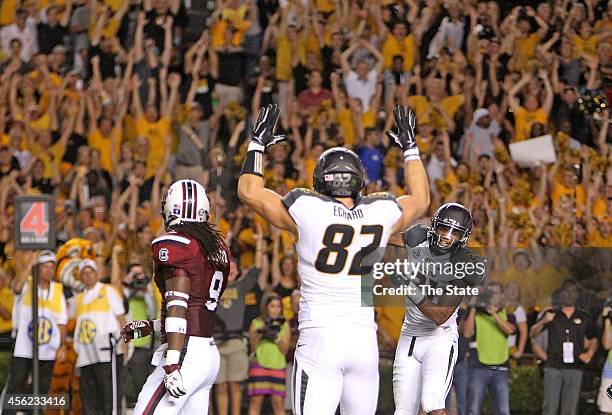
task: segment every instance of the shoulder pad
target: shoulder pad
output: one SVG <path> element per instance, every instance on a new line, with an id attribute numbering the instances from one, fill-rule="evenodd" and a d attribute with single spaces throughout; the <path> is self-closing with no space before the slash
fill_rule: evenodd
<path id="1" fill-rule="evenodd" d="M 405 244 L 410 247 L 415 247 L 427 240 L 427 233 L 430 229 L 426 226 L 421 224 L 415 224 L 409 228 L 409 229 L 402 233 L 402 236 Z"/>
<path id="2" fill-rule="evenodd" d="M 382 200 L 388 200 L 396 202 L 396 197 L 392 194 L 388 192 L 376 192 L 370 194 L 366 196 L 362 196 L 359 200 L 359 204 L 366 204 L 371 203 Z"/>
<path id="3" fill-rule="evenodd" d="M 289 192 L 282 198 L 282 202 L 286 209 L 290 208 L 300 196 L 312 196 L 317 197 L 323 200 L 329 200 L 325 196 L 311 190 L 304 188 L 295 188 Z"/>
<path id="4" fill-rule="evenodd" d="M 451 254 L 451 262 L 456 264 L 460 262 L 464 264 L 462 266 L 465 273 L 464 280 L 468 286 L 473 287 L 481 286 L 485 282 L 487 270 L 487 262 L 486 258 L 478 255 L 468 248 L 464 248 L 458 252 Z"/>
<path id="5" fill-rule="evenodd" d="M 190 259 L 195 254 L 192 251 L 193 243 L 191 239 L 177 234 L 173 234 L 169 233 L 161 236 L 152 241 L 152 254 L 155 264 L 161 266 L 171 266 L 180 267 L 182 263 Z"/>

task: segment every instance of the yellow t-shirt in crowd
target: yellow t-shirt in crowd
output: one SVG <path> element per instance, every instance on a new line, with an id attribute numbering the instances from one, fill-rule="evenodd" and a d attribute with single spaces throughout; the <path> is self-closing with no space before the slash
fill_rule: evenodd
<path id="1" fill-rule="evenodd" d="M 37 143 L 34 143 L 31 150 L 32 155 L 36 157 L 41 160 L 44 166 L 43 178 L 53 178 L 53 170 L 54 172 L 53 163 L 55 166 L 58 170 L 65 152 L 65 147 L 60 146 L 59 143 L 54 144 L 47 150 L 42 149 Z"/>
<path id="2" fill-rule="evenodd" d="M 255 231 L 251 227 L 247 227 L 240 232 L 238 236 L 238 241 L 244 245 L 248 246 L 248 249 L 244 250 L 239 259 L 239 266 L 245 269 L 251 267 L 254 263 L 254 250 L 256 243 L 255 235 Z"/>
<path id="3" fill-rule="evenodd" d="M 537 44 L 540 42 L 540 37 L 537 33 L 533 33 L 529 35 L 522 37 L 518 37 L 515 41 L 513 57 L 513 62 L 514 70 L 518 71 L 524 69 L 530 59 L 534 58 Z"/>
<path id="4" fill-rule="evenodd" d="M 169 134 L 171 125 L 170 120 L 164 117 L 160 117 L 156 122 L 150 122 L 144 117 L 139 117 L 136 122 L 136 131 L 138 137 L 144 137 L 148 140 L 149 146 L 147 160 L 147 177 L 153 176 L 163 160 L 166 152 L 164 141 L 167 134 Z"/>
<path id="5" fill-rule="evenodd" d="M 415 63 L 416 51 L 416 43 L 412 34 L 399 41 L 393 34 L 388 34 L 383 45 L 382 52 L 384 60 L 384 65 L 385 69 L 391 68 L 394 55 L 402 55 L 404 58 L 404 62 L 403 71 L 410 71 L 413 67 Z"/>
<path id="6" fill-rule="evenodd" d="M 317 11 L 322 12 L 332 12 L 335 10 L 335 6 L 333 1 L 328 0 L 316 0 L 315 4 Z"/>
<path id="7" fill-rule="evenodd" d="M 550 305 L 551 298 L 554 292 L 561 287 L 562 282 L 570 275 L 570 271 L 566 267 L 556 268 L 551 265 L 547 262 L 545 262 L 539 271 L 539 277 L 537 281 L 539 292 L 538 305 L 545 306 Z M 548 248 L 552 250 L 557 248 Z"/>
<path id="8" fill-rule="evenodd" d="M 279 81 L 288 81 L 293 78 L 292 69 L 292 57 L 293 55 L 291 43 L 289 41 L 286 36 L 281 34 L 282 35 L 277 36 L 276 43 L 276 79 Z"/>
<path id="9" fill-rule="evenodd" d="M 10 312 L 12 312 L 13 307 L 14 295 L 12 289 L 5 287 L 0 290 L 0 305 Z M 0 333 L 5 333 L 11 331 L 12 327 L 12 318 L 5 319 L 0 316 Z"/>
<path id="10" fill-rule="evenodd" d="M 573 188 L 569 187 L 565 187 L 559 180 L 555 180 L 551 194 L 552 205 L 553 207 L 553 211 L 560 208 L 558 205 L 562 197 L 566 196 L 571 198 L 575 196 L 576 206 L 576 217 L 582 217 L 583 208 L 586 202 L 586 193 L 584 187 L 580 184 Z"/>
<path id="11" fill-rule="evenodd" d="M 606 238 L 600 233 L 598 229 L 596 229 L 587 235 L 587 246 L 590 247 L 608 248 L 612 248 L 612 236 Z"/>
<path id="12" fill-rule="evenodd" d="M 409 99 L 410 104 L 415 112 L 418 122 L 427 124 L 437 130 L 446 130 L 447 126 L 443 118 L 437 111 L 433 111 L 427 114 L 431 105 L 426 96 L 416 95 L 418 96 L 410 96 Z M 440 101 L 440 105 L 449 118 L 454 118 L 455 114 L 463 104 L 464 100 L 464 95 L 455 95 L 442 98 Z"/>
<path id="13" fill-rule="evenodd" d="M 582 54 L 593 55 L 597 55 L 597 48 L 599 44 L 600 40 L 600 36 L 596 35 L 593 35 L 586 39 L 585 39 L 578 35 L 574 35 L 572 38 L 572 42 L 574 46 L 574 57 L 579 58 Z"/>
<path id="14" fill-rule="evenodd" d="M 16 6 L 17 3 L 16 0 L 5 0 L 0 3 L 0 26 L 4 26 L 12 24 L 14 21 Z"/>
<path id="15" fill-rule="evenodd" d="M 375 307 L 376 315 L 376 320 L 378 327 L 386 332 L 394 341 L 397 344 L 399 340 L 405 312 L 405 308 L 401 307 L 394 307 L 387 306 L 383 307 Z"/>
<path id="16" fill-rule="evenodd" d="M 356 135 L 352 119 L 351 109 L 345 108 L 337 112 L 337 119 L 338 123 L 342 130 L 342 136 L 344 140 L 344 147 L 348 148 L 352 148 L 355 143 L 355 139 Z"/>
<path id="17" fill-rule="evenodd" d="M 114 152 L 115 157 L 119 158 L 119 154 L 121 143 L 121 136 L 119 127 L 113 128 L 109 137 L 104 137 L 99 128 L 88 135 L 88 143 L 91 148 L 97 150 L 100 155 L 100 166 L 105 170 L 110 172 L 113 170 L 111 154 Z"/>
<path id="18" fill-rule="evenodd" d="M 363 127 L 366 128 L 374 128 L 376 125 L 377 113 L 373 110 L 370 108 L 362 114 L 362 119 Z"/>
<path id="19" fill-rule="evenodd" d="M 606 199 L 602 198 L 599 198 L 593 205 L 592 211 L 592 215 L 599 219 L 600 220 L 604 219 L 606 217 L 607 209 L 607 203 Z"/>
<path id="20" fill-rule="evenodd" d="M 539 123 L 546 124 L 548 121 L 548 115 L 541 107 L 532 112 L 527 111 L 522 105 L 514 114 L 515 122 L 515 134 L 514 141 L 521 141 L 530 138 L 531 128 L 534 123 Z"/>
<path id="21" fill-rule="evenodd" d="M 521 293 L 521 304 L 529 306 L 534 306 L 539 298 L 539 280 L 540 276 L 538 272 L 531 267 L 528 268 L 522 271 L 517 270 L 512 264 L 504 273 L 498 275 L 497 281 L 505 285 L 510 282 L 514 282 L 519 286 Z"/>

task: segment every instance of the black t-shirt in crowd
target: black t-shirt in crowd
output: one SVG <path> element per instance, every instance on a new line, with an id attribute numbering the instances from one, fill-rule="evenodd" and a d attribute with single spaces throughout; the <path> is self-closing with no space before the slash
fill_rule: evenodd
<path id="1" fill-rule="evenodd" d="M 208 120 L 213 115 L 212 94 L 217 80 L 209 74 L 198 81 L 196 88 L 196 92 L 193 100 L 198 103 L 202 107 L 203 115 L 203 120 Z M 186 75 L 183 83 L 185 86 L 185 96 L 186 96 L 193 81 L 192 75 Z"/>
<path id="2" fill-rule="evenodd" d="M 584 345 L 586 339 L 591 339 L 597 337 L 597 332 L 594 321 L 590 315 L 581 309 L 576 308 L 574 312 L 569 318 L 559 309 L 553 310 L 555 317 L 545 328 L 548 332 L 547 360 L 545 366 L 555 368 L 578 369 L 583 367 L 583 363 L 579 358 L 580 354 L 586 351 Z M 563 342 L 569 342 L 573 343 L 573 351 L 574 363 L 563 363 Z"/>
<path id="3" fill-rule="evenodd" d="M 53 48 L 59 45 L 63 45 L 64 39 L 69 33 L 68 29 L 58 24 L 58 25 L 52 27 L 47 24 L 43 23 L 39 23 L 37 26 L 39 52 L 46 55 L 51 53 Z"/>
<path id="4" fill-rule="evenodd" d="M 75 133 L 73 133 L 69 138 L 67 142 L 65 152 L 62 161 L 68 162 L 75 165 L 77 159 L 79 146 L 88 145 L 86 137 Z M 54 144 L 60 139 L 61 135 L 61 131 L 57 130 L 52 131 L 52 138 Z"/>
<path id="5" fill-rule="evenodd" d="M 94 46 L 89 49 L 89 57 L 90 59 L 95 56 L 100 56 L 100 61 L 99 65 L 101 74 L 103 80 L 110 77 L 115 77 L 116 54 L 112 52 L 106 52 L 102 50 L 99 46 Z"/>
<path id="6" fill-rule="evenodd" d="M 43 194 L 52 194 L 54 190 L 54 187 L 49 178 L 42 178 L 40 179 L 32 179 L 32 183 L 31 187 L 38 190 L 39 191 Z"/>
<path id="7" fill-rule="evenodd" d="M 217 81 L 221 84 L 232 86 L 238 86 L 243 76 L 244 68 L 244 53 L 241 51 L 233 51 L 218 51 L 219 71 L 219 76 Z"/>
<path id="8" fill-rule="evenodd" d="M 139 192 L 138 203 L 139 205 L 146 201 L 150 200 L 154 178 L 155 177 L 151 177 L 143 182 L 143 183 L 139 188 Z M 120 183 L 120 189 L 122 193 L 129 187 L 129 183 L 127 179 L 123 179 Z"/>

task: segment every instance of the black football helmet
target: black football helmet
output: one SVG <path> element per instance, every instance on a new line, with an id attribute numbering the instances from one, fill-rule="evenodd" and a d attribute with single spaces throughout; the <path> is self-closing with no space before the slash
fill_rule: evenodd
<path id="1" fill-rule="evenodd" d="M 468 209 L 462 205 L 457 203 L 446 203 L 437 210 L 432 218 L 432 223 L 427 235 L 430 248 L 439 253 L 457 252 L 465 247 L 472 229 L 473 225 L 472 215 Z"/>
<path id="2" fill-rule="evenodd" d="M 356 198 L 365 184 L 364 175 L 364 170 L 360 159 L 353 151 L 340 147 L 334 147 L 322 153 L 317 162 L 313 175 L 313 186 L 315 191 L 326 196 L 337 197 L 347 197 Z"/>

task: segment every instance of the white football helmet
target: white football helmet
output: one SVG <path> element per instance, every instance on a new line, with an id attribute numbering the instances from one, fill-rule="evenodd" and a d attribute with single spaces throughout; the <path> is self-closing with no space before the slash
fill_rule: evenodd
<path id="1" fill-rule="evenodd" d="M 210 212 L 210 203 L 205 190 L 203 186 L 194 180 L 187 179 L 174 182 L 167 190 L 161 202 L 161 212 L 166 229 L 178 223 L 189 222 L 207 222 Z"/>

